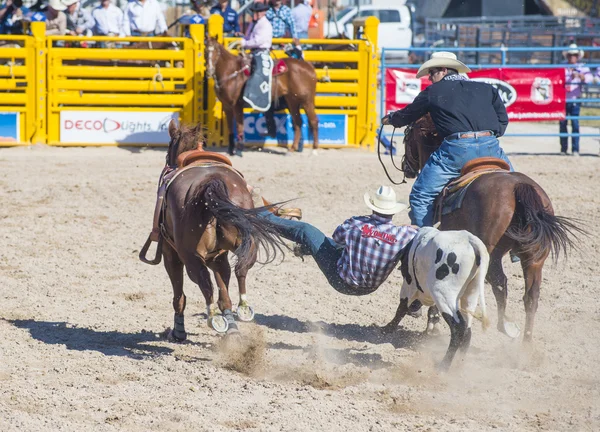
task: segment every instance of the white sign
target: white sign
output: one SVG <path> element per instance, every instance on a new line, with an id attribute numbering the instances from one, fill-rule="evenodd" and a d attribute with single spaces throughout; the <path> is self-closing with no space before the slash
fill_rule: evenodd
<path id="1" fill-rule="evenodd" d="M 171 119 L 178 119 L 179 112 L 170 111 L 154 112 L 114 111 L 61 111 L 60 118 L 60 141 L 64 143 L 115 144 L 169 144 L 168 126 Z"/>
<path id="2" fill-rule="evenodd" d="M 420 78 L 415 78 L 414 75 L 409 74 L 399 71 L 392 70 L 392 72 L 396 78 L 396 89 L 395 102 L 398 104 L 407 104 L 412 102 L 421 91 L 422 82 Z"/>

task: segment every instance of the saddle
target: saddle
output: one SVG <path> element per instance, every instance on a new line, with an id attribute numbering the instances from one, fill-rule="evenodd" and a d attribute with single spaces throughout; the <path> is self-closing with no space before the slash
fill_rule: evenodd
<path id="1" fill-rule="evenodd" d="M 278 76 L 288 72 L 288 68 L 286 63 L 283 59 L 279 59 L 275 64 L 273 68 L 271 73 L 272 77 Z M 251 61 L 249 57 L 244 57 L 244 66 L 243 70 L 245 75 L 249 77 L 251 73 Z"/>
<path id="2" fill-rule="evenodd" d="M 435 210 L 435 220 L 440 222 L 442 216 L 450 213 L 461 208 L 463 200 L 469 185 L 475 180 L 481 176 L 490 173 L 510 171 L 510 167 L 507 162 L 501 159 L 492 157 L 484 157 L 474 159 L 466 163 L 461 170 L 461 176 L 449 182 L 438 196 L 434 205 Z"/>

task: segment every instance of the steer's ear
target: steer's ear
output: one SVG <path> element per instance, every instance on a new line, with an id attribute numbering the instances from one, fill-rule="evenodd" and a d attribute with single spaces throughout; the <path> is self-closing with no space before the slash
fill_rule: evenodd
<path id="1" fill-rule="evenodd" d="M 174 138 L 175 134 L 177 131 L 177 124 L 175 119 L 171 119 L 171 120 L 169 123 L 168 130 L 170 138 Z"/>

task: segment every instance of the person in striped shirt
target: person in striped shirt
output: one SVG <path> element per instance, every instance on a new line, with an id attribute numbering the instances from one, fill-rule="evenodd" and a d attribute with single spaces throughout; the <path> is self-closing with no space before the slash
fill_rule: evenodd
<path id="1" fill-rule="evenodd" d="M 392 216 L 406 209 L 407 205 L 397 201 L 395 191 L 390 186 L 380 186 L 374 195 L 366 193 L 364 197 L 366 205 L 373 211 L 371 215 L 351 217 L 337 227 L 331 238 L 327 236 L 314 226 L 304 222 L 283 219 L 267 211 L 260 214 L 270 221 L 281 236 L 298 244 L 295 250 L 296 256 L 311 255 L 333 288 L 340 293 L 350 295 L 364 295 L 372 293 L 383 283 L 400 260 L 403 253 L 417 232 L 418 227 L 407 225 L 396 226 L 392 221 Z M 253 198 L 256 193 L 252 190 Z"/>
<path id="2" fill-rule="evenodd" d="M 584 52 L 578 48 L 577 44 L 571 44 L 568 51 L 563 53 L 567 60 L 569 67 L 565 68 L 566 100 L 580 99 L 582 92 L 582 85 L 593 83 L 593 76 L 589 68 L 579 61 L 584 57 Z M 566 102 L 566 112 L 567 116 L 579 116 L 581 107 L 579 102 Z M 579 136 L 571 136 L 571 147 L 573 156 L 579 156 Z M 568 148 L 568 136 L 560 136 L 561 153 L 566 155 Z M 572 134 L 579 134 L 579 119 L 571 119 Z M 559 121 L 559 127 L 560 133 L 566 134 L 568 131 L 567 126 L 568 120 Z"/>

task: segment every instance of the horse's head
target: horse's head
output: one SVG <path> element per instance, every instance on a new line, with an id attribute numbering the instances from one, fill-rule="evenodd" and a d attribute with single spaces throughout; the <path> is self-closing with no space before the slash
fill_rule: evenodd
<path id="1" fill-rule="evenodd" d="M 430 115 L 427 114 L 408 126 L 405 130 L 404 142 L 405 148 L 405 154 L 401 165 L 401 169 L 407 178 L 415 178 L 431 154 L 440 146 L 443 139 L 438 134 Z"/>
<path id="2" fill-rule="evenodd" d="M 206 40 L 206 55 L 205 53 L 207 71 L 206 69 L 207 77 L 215 78 L 216 66 L 219 59 L 220 55 L 221 46 L 217 40 L 209 36 Z"/>
<path id="3" fill-rule="evenodd" d="M 193 127 L 182 125 L 178 126 L 175 120 L 171 120 L 169 124 L 168 130 L 170 138 L 169 146 L 166 158 L 167 165 L 173 168 L 177 166 L 177 157 L 184 152 L 196 149 L 202 146 L 204 138 L 202 134 L 202 125 L 199 123 Z"/>

